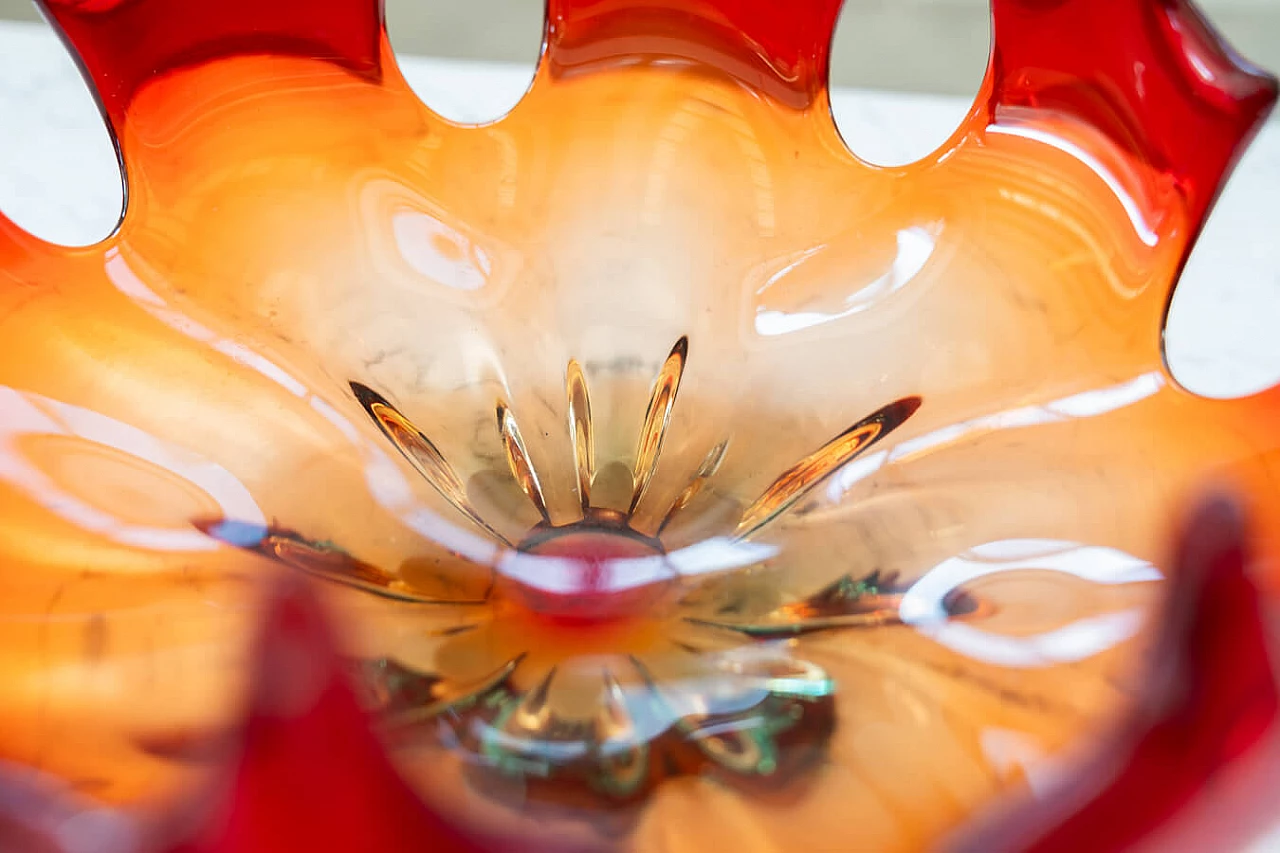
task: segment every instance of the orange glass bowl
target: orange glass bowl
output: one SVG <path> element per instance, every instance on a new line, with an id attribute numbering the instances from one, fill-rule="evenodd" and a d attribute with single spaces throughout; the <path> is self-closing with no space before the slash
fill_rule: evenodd
<path id="1" fill-rule="evenodd" d="M 377 0 L 47 0 L 41 5 L 77 56 L 105 111 L 127 178 L 127 207 L 117 232 L 93 247 L 64 249 L 0 222 L 0 840 L 50 850 L 609 849 L 646 853 L 922 849 L 967 828 L 977 848 L 1119 849 L 1167 824 L 1197 792 L 1262 748 L 1277 703 L 1257 594 L 1276 585 L 1280 392 L 1213 402 L 1179 388 L 1162 360 L 1161 336 L 1172 285 L 1229 169 L 1276 98 L 1276 82 L 1233 55 L 1184 0 L 995 0 L 991 70 L 969 117 L 938 152 L 903 169 L 871 166 L 847 151 L 829 115 L 826 60 L 839 0 L 549 0 L 543 57 L 529 94 L 499 122 L 460 126 L 426 110 L 396 71 Z M 1091 789 L 1056 801 L 1045 767 L 1073 759 Z M 1220 502 L 1177 524 L 1206 483 L 1234 493 L 1252 520 Z"/>

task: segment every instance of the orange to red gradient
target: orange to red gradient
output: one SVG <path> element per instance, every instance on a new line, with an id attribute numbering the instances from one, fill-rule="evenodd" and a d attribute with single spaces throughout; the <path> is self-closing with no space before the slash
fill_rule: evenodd
<path id="1" fill-rule="evenodd" d="M 1160 340 L 1172 287 L 1223 180 L 1276 97 L 1276 82 L 1231 53 L 1184 0 L 995 0 L 992 68 L 972 113 L 940 151 L 906 168 L 876 168 L 850 154 L 831 123 L 826 55 L 839 4 L 833 0 L 550 0 L 543 59 L 530 92 L 504 119 L 478 127 L 447 122 L 419 103 L 395 68 L 375 0 L 185 2 L 49 0 L 44 4 L 98 92 L 127 172 L 128 209 L 112 237 L 82 250 L 49 245 L 0 220 L 0 760 L 57 779 L 89 803 L 151 810 L 210 783 L 249 695 L 249 651 L 266 581 L 282 572 L 314 576 L 340 627 L 340 657 L 404 779 L 464 830 L 647 853 L 822 850 L 857 827 L 857 850 L 930 847 L 999 796 L 1037 790 L 1045 761 L 1077 755 L 1142 696 L 1144 670 L 1181 571 L 1166 547 L 1184 505 L 1208 486 L 1239 492 L 1256 521 L 1260 565 L 1280 557 L 1280 397 L 1211 402 L 1179 389 L 1165 366 Z"/>

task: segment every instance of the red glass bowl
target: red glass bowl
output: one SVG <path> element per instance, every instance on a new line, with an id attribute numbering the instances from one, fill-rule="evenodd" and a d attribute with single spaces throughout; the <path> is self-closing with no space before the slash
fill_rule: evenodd
<path id="1" fill-rule="evenodd" d="M 839 4 L 833 0 L 550 0 L 542 61 L 528 95 L 499 122 L 459 126 L 426 110 L 397 73 L 374 0 L 173 3 L 156 0 L 48 0 L 43 6 L 87 72 L 119 147 L 129 198 L 119 230 L 98 245 L 68 250 L 0 221 L 0 841 L 51 850 L 627 849 L 636 851 L 920 849 L 948 841 L 974 850 L 1124 848 L 1174 832 L 1224 843 L 1264 820 L 1244 797 L 1230 821 L 1195 821 L 1209 799 L 1264 780 L 1276 697 L 1263 610 L 1277 548 L 1278 392 L 1214 402 L 1179 389 L 1163 363 L 1161 336 L 1172 285 L 1228 171 L 1276 98 L 1276 81 L 1237 58 L 1183 0 L 995 0 L 991 70 L 971 114 L 940 151 L 906 168 L 873 167 L 848 152 L 828 112 L 827 51 Z"/>

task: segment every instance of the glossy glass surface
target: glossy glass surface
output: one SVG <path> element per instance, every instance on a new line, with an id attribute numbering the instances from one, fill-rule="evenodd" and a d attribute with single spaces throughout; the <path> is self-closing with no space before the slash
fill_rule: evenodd
<path id="1" fill-rule="evenodd" d="M 465 828 L 638 851 L 817 850 L 855 825 L 861 849 L 919 849 L 954 829 L 995 796 L 1035 788 L 1040 759 L 1085 747 L 1135 700 L 1167 579 L 1172 518 L 1207 483 L 1228 483 L 1251 502 L 1264 560 L 1277 557 L 1280 396 L 1209 402 L 1178 389 L 1163 366 L 1160 337 L 1172 284 L 1229 165 L 1275 98 L 1275 82 L 1223 50 L 1193 9 L 1180 2 L 995 0 L 993 70 L 969 119 L 935 156 L 900 170 L 869 167 L 846 150 L 826 109 L 826 51 L 838 4 L 719 0 L 551 0 L 544 59 L 529 95 L 503 120 L 481 127 L 452 125 L 421 106 L 395 70 L 375 2 L 49 2 L 102 100 L 128 173 L 128 206 L 119 231 L 98 246 L 65 250 L 0 224 L 0 758 L 53 775 L 93 802 L 150 808 L 202 783 L 227 751 L 248 694 L 249 652 L 266 579 L 281 571 L 320 577 L 345 661 L 406 779 Z"/>

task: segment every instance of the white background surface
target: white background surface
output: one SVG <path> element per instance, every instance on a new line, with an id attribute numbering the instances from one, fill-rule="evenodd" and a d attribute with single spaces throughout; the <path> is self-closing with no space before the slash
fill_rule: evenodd
<path id="1" fill-rule="evenodd" d="M 1252 393 L 1280 380 L 1280 122 L 1271 121 L 1242 162 L 1203 235 L 1176 295 L 1167 337 L 1176 377 L 1195 391 L 1221 396 Z M 96 108 L 73 63 L 44 25 L 0 23 L 0 211 L 43 238 L 69 244 L 86 244 L 105 237 L 116 223 L 122 200 L 115 156 Z M 838 90 L 832 94 L 837 123 L 856 153 L 875 162 L 907 162 L 927 153 L 949 135 L 970 106 L 964 98 Z M 430 107 L 455 120 L 482 121 L 502 114 L 521 97 L 529 81 L 528 68 L 493 63 L 401 57 L 402 70 Z M 1279 833 L 1255 847 L 1255 853 L 1280 850 Z"/>
<path id="2" fill-rule="evenodd" d="M 973 96 L 986 65 L 990 39 L 990 0 L 844 0 L 832 44 L 832 76 L 837 85 Z M 388 29 L 395 49 L 407 54 L 513 62 L 530 65 L 536 61 L 542 37 L 544 0 L 385 0 Z M 1267 67 L 1280 68 L 1280 0 L 1194 0 L 1241 54 Z M 0 0 L 0 19 L 39 20 L 32 0 Z M 174 4 L 198 0 L 173 0 Z"/>

